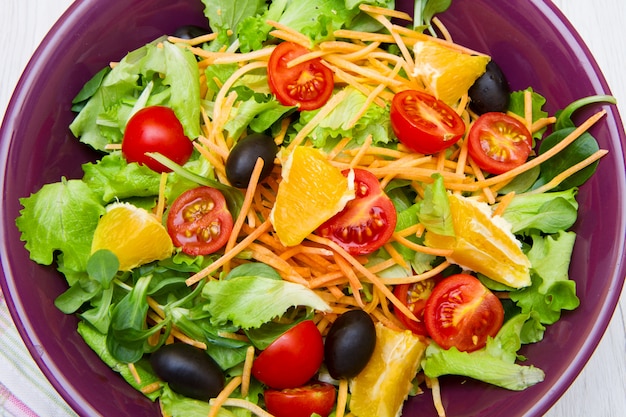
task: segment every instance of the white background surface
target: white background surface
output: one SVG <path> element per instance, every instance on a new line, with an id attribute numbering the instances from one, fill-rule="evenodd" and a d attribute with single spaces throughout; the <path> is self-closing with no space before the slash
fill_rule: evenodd
<path id="1" fill-rule="evenodd" d="M 623 293 L 618 307 L 606 333 L 594 354 L 572 386 L 546 415 L 550 417 L 619 417 L 626 416 L 626 293 Z M 555 4 L 560 8 L 577 29 L 591 50 L 617 99 L 622 118 L 626 117 L 626 0 L 554 0 Z M 2 60 L 0 66 L 0 114 L 4 114 L 8 101 L 21 73 L 35 49 L 53 24 L 70 5 L 73 0 L 2 0 L 0 11 L 0 56 Z"/>

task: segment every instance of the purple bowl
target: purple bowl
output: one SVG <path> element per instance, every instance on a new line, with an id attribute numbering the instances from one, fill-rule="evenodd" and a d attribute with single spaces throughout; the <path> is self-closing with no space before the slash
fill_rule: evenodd
<path id="1" fill-rule="evenodd" d="M 67 288 L 63 277 L 52 268 L 40 266 L 30 261 L 14 222 L 21 208 L 18 199 L 36 191 L 45 183 L 81 176 L 80 163 L 95 159 L 95 155 L 74 139 L 67 128 L 73 117 L 69 109 L 72 98 L 92 75 L 111 61 L 119 60 L 127 52 L 184 24 L 204 24 L 201 0 L 171 1 L 167 0 L 111 2 L 107 0 L 77 0 L 50 31 L 25 70 L 10 103 L 0 132 L 2 187 L 1 255 L 3 276 L 0 282 L 8 305 L 19 331 L 34 359 L 55 388 L 79 415 L 159 416 L 158 407 L 130 387 L 91 351 L 76 332 L 77 318 L 65 315 L 54 307 L 53 300 Z M 615 106 L 604 106 L 608 115 L 590 130 L 609 154 L 601 160 L 597 174 L 579 191 L 580 217 L 575 229 L 578 235 L 571 268 L 571 277 L 576 280 L 581 306 L 547 329 L 543 342 L 524 348 L 528 361 L 546 372 L 545 381 L 522 392 L 513 392 L 454 377 L 442 377 L 443 402 L 449 416 L 539 416 L 552 406 L 577 376 L 595 349 L 616 306 L 626 273 L 625 251 L 626 221 L 623 205 L 626 194 L 624 150 L 626 138 Z M 558 10 L 547 0 L 453 0 L 453 7 L 441 17 L 457 42 L 491 55 L 502 68 L 514 89 L 532 87 L 548 99 L 548 109 L 551 113 L 578 98 L 596 94 L 611 94 L 597 65 L 579 36 Z M 436 416 L 429 394 L 412 399 L 405 408 L 404 416 Z M 600 106 L 577 114 L 581 120 Z M 399 2 L 410 12 L 409 1 Z"/>

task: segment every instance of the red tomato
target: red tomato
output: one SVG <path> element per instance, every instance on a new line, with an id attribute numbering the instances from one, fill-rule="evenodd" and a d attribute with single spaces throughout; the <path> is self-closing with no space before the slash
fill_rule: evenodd
<path id="1" fill-rule="evenodd" d="M 224 246 L 228 240 L 233 227 L 232 214 L 228 211 L 225 200 L 220 191 L 210 187 L 199 187 L 187 191 L 180 195 L 170 207 L 167 219 L 167 226 L 168 232 L 175 246 L 181 247 L 183 252 L 192 256 L 212 254 Z"/>
<path id="2" fill-rule="evenodd" d="M 394 295 L 421 321 L 416 321 L 409 318 L 403 313 L 396 309 L 395 312 L 396 317 L 405 325 L 407 329 L 418 335 L 427 336 L 428 334 L 424 321 L 424 309 L 427 301 L 430 296 L 435 285 L 441 280 L 441 276 L 427 279 L 416 283 L 396 285 L 394 288 Z"/>
<path id="3" fill-rule="evenodd" d="M 354 169 L 355 179 L 355 199 L 349 201 L 342 211 L 333 216 L 319 227 L 317 231 L 321 236 L 329 238 L 353 255 L 361 255 L 368 254 L 378 249 L 390 239 L 395 229 L 397 218 L 397 214 L 393 204 L 383 191 L 377 178 L 367 170 L 361 169 Z M 343 170 L 344 176 L 348 176 L 351 170 Z"/>
<path id="4" fill-rule="evenodd" d="M 312 59 L 289 68 L 288 63 L 294 59 L 310 52 L 307 48 L 292 42 L 284 42 L 279 44 L 271 54 L 268 64 L 268 82 L 271 90 L 283 105 L 292 106 L 299 106 L 299 110 L 312 110 L 322 107 L 332 95 L 334 85 L 333 72 L 322 63 L 320 59 Z"/>
<path id="5" fill-rule="evenodd" d="M 317 372 L 322 364 L 324 347 L 322 337 L 314 322 L 310 320 L 306 320 L 293 327 L 283 334 L 261 352 L 254 362 L 252 369 L 252 375 L 262 383 L 272 388 L 280 389 L 300 387 L 309 381 Z"/>
<path id="6" fill-rule="evenodd" d="M 456 274 L 442 280 L 433 290 L 425 306 L 424 315 L 426 328 L 431 338 L 440 346 L 445 349 L 455 347 L 461 351 L 471 352 L 485 346 L 488 336 L 494 337 L 502 326 L 504 315 L 504 311 L 500 300 L 476 278 L 467 274 Z"/>
<path id="7" fill-rule="evenodd" d="M 474 161 L 482 170 L 494 174 L 501 174 L 525 163 L 532 150 L 532 136 L 524 124 L 518 120 L 503 113 L 495 112 L 490 112 L 482 115 L 476 120 L 470 129 L 468 136 L 468 148 L 469 154 Z"/>
<path id="8" fill-rule="evenodd" d="M 182 125 L 171 108 L 160 106 L 153 106 L 141 109 L 132 116 L 126 126 L 122 143 L 122 152 L 128 162 L 135 162 L 144 165 L 157 172 L 169 172 L 169 169 L 145 154 L 149 152 L 155 152 L 163 155 L 179 165 L 184 165 L 189 159 L 193 151 L 193 146 L 191 140 L 185 136 Z"/>
<path id="9" fill-rule="evenodd" d="M 402 143 L 414 151 L 425 154 L 433 154 L 445 149 L 456 143 L 465 132 L 465 124 L 458 114 L 445 103 L 426 93 L 413 90 L 405 90 L 396 94 L 393 99 L 390 114 L 392 128 L 395 134 Z"/>
<path id="10" fill-rule="evenodd" d="M 335 387 L 331 384 L 321 382 L 317 382 L 302 387 L 280 390 L 266 390 L 264 395 L 267 411 L 275 417 L 309 417 L 314 413 L 318 414 L 322 417 L 327 417 L 333 410 L 336 398 L 336 392 Z"/>

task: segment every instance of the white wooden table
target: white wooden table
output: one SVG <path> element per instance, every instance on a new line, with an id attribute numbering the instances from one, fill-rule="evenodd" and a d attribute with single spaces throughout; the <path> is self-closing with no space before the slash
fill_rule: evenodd
<path id="1" fill-rule="evenodd" d="M 620 302 L 607 331 L 593 356 L 572 386 L 546 415 L 550 417 L 573 417 L 578 416 L 601 417 L 626 417 L 626 292 L 623 292 Z M 626 76 L 624 72 L 626 65 L 626 0 L 554 0 L 555 4 L 560 8 L 577 29 L 591 50 L 603 71 L 613 93 L 618 99 L 621 115 L 626 118 Z M 35 49 L 50 28 L 72 2 L 72 0 L 2 0 L 0 11 L 0 54 L 2 61 L 0 68 L 0 114 L 4 114 L 8 101 L 21 73 Z"/>

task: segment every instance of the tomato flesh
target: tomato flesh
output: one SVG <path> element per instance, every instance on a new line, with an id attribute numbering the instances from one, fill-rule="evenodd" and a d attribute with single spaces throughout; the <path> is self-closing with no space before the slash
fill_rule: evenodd
<path id="1" fill-rule="evenodd" d="M 221 192 L 211 187 L 198 187 L 185 192 L 176 199 L 170 208 L 167 219 L 167 226 L 168 232 L 175 246 L 180 247 L 184 253 L 194 256 L 211 254 L 222 248 L 228 240 L 233 228 L 232 214 L 228 211 L 225 200 Z"/>
<path id="2" fill-rule="evenodd" d="M 465 132 L 465 124 L 458 114 L 449 106 L 443 102 L 428 94 L 414 90 L 406 90 L 398 93 L 393 97 L 390 114 L 392 128 L 399 141 L 414 151 L 425 154 L 431 154 L 439 152 L 455 144 Z"/>
<path id="3" fill-rule="evenodd" d="M 492 174 L 501 174 L 517 167 L 526 162 L 532 150 L 532 136 L 524 124 L 518 120 L 503 113 L 495 112 L 490 112 L 482 115 L 473 123 L 468 135 L 468 152 L 473 161 L 483 170 Z"/>
<path id="4" fill-rule="evenodd" d="M 128 162 L 136 162 L 158 172 L 170 172 L 170 169 L 145 154 L 150 152 L 159 153 L 171 160 L 179 165 L 184 165 L 189 159 L 193 151 L 193 146 L 191 140 L 185 136 L 183 127 L 172 109 L 161 106 L 150 106 L 137 111 L 129 120 L 125 129 L 122 144 L 122 153 Z"/>
<path id="5" fill-rule="evenodd" d="M 383 246 L 392 237 L 397 221 L 397 213 L 392 202 L 383 191 L 377 178 L 367 170 L 359 169 L 354 169 L 355 198 L 347 203 L 343 210 L 322 224 L 317 230 L 318 235 L 329 238 L 353 255 L 362 255 L 371 253 Z M 348 176 L 351 170 L 343 170 L 344 176 Z"/>
<path id="6" fill-rule="evenodd" d="M 310 320 L 305 320 L 290 329 L 279 337 L 260 353 L 253 363 L 252 374 L 259 381 L 272 388 L 279 389 L 294 388 L 304 385 L 316 374 L 322 364 L 324 347 L 322 337 L 314 322 Z"/>
<path id="7" fill-rule="evenodd" d="M 336 390 L 334 386 L 328 383 L 316 382 L 302 387 L 280 390 L 266 390 L 264 395 L 267 411 L 275 417 L 309 417 L 314 413 L 318 414 L 322 417 L 327 417 L 333 410 L 336 399 Z"/>
<path id="8" fill-rule="evenodd" d="M 469 352 L 477 350 L 485 346 L 488 337 L 494 337 L 502 326 L 504 318 L 504 311 L 500 300 L 476 278 L 467 274 L 456 274 L 444 279 L 435 286 L 426 304 L 424 311 L 425 324 L 429 335 L 438 345 L 445 349 L 455 347 L 459 350 Z"/>
<path id="9" fill-rule="evenodd" d="M 441 276 L 438 276 L 410 284 L 402 284 L 394 286 L 394 294 L 415 316 L 419 321 L 412 320 L 396 308 L 395 313 L 396 317 L 410 330 L 417 335 L 427 336 L 428 334 L 424 321 L 424 311 L 426 303 L 432 292 L 436 284 L 441 280 Z"/>
<path id="10" fill-rule="evenodd" d="M 333 72 L 321 62 L 319 58 L 308 60 L 292 67 L 288 65 L 292 60 L 310 52 L 307 48 L 292 42 L 282 42 L 272 52 L 268 64 L 268 83 L 271 91 L 283 105 L 292 106 L 298 106 L 298 110 L 314 110 L 319 108 L 327 102 L 332 94 L 334 86 Z"/>

